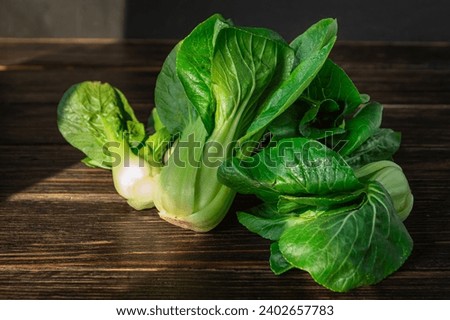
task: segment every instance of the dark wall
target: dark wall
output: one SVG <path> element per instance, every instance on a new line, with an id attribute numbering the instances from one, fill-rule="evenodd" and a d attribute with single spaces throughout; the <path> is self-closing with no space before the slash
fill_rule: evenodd
<path id="1" fill-rule="evenodd" d="M 129 0 L 127 4 L 125 36 L 131 38 L 181 38 L 198 23 L 213 13 L 222 13 L 226 18 L 230 18 L 237 24 L 268 27 L 280 32 L 286 39 L 291 39 L 308 26 L 323 17 L 337 17 L 340 29 L 339 34 L 340 39 L 351 40 L 389 40 L 412 41 L 450 41 L 450 0 L 427 0 L 373 0 L 369 1 L 331 0 L 324 1 L 314 0 L 303 1 L 287 0 L 272 1 L 268 0 L 229 0 L 225 1 L 205 0 L 173 0 L 161 1 Z"/>
<path id="2" fill-rule="evenodd" d="M 450 41 L 450 0 L 363 0 L 359 1 L 341 0 L 271 0 L 106 0 L 0 0 L 0 37 L 86 37 L 135 38 L 182 38 L 198 23 L 214 13 L 221 13 L 227 18 L 231 18 L 236 24 L 252 26 L 266 26 L 277 31 L 289 40 L 313 23 L 323 17 L 338 17 L 340 39 L 349 40 L 435 41 Z"/>

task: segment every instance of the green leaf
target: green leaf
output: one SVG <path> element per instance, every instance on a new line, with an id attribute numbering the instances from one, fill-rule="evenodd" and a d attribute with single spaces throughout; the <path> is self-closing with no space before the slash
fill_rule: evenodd
<path id="1" fill-rule="evenodd" d="M 103 162 L 98 162 L 89 158 L 90 157 L 86 157 L 80 161 L 88 167 L 94 168 L 98 168 L 107 169 L 107 170 L 111 169 L 111 167 L 107 165 Z"/>
<path id="2" fill-rule="evenodd" d="M 357 149 L 378 130 L 381 124 L 383 106 L 376 102 L 371 102 L 363 107 L 355 114 L 353 118 L 347 121 L 346 128 L 347 133 L 340 140 L 346 143 L 339 149 L 339 153 L 343 156 L 347 156 Z"/>
<path id="3" fill-rule="evenodd" d="M 313 100 L 321 102 L 325 100 L 332 100 L 342 105 L 342 109 L 339 115 L 348 115 L 354 112 L 359 105 L 363 103 L 362 97 L 352 81 L 348 76 L 343 69 L 329 59 L 327 59 L 320 71 L 305 91 L 302 96 L 310 100 Z"/>
<path id="4" fill-rule="evenodd" d="M 340 67 L 335 64 L 328 58 L 325 63 L 317 75 L 301 96 L 298 103 L 292 106 L 277 118 L 269 125 L 269 129 L 274 135 L 277 140 L 281 137 L 292 137 L 300 135 L 314 139 L 323 139 L 331 136 L 345 133 L 344 122 L 344 116 L 353 112 L 366 98 L 358 92 L 352 81 Z"/>
<path id="5" fill-rule="evenodd" d="M 308 59 L 330 43 L 337 34 L 337 23 L 335 19 L 330 18 L 326 18 L 321 20 L 310 27 L 306 31 L 291 42 L 290 46 L 295 50 L 295 54 L 297 63 L 299 63 L 304 60 Z"/>
<path id="6" fill-rule="evenodd" d="M 176 68 L 176 57 L 181 44 L 181 41 L 170 53 L 166 59 L 157 78 L 155 90 L 155 102 L 159 122 L 165 126 L 170 134 L 174 134 L 181 133 L 185 127 L 196 119 L 197 115 L 196 110 L 187 96 L 184 88 L 178 76 Z"/>
<path id="7" fill-rule="evenodd" d="M 128 141 L 131 147 L 137 150 L 138 150 L 143 146 L 144 140 L 146 136 L 145 128 L 143 123 L 129 120 L 126 123 L 126 130 Z"/>
<path id="8" fill-rule="evenodd" d="M 258 114 L 262 105 L 266 99 L 276 91 L 281 82 L 282 82 L 288 78 L 291 72 L 294 65 L 295 59 L 295 55 L 293 49 L 289 47 L 286 41 L 277 33 L 269 29 L 262 28 L 246 27 L 239 27 L 239 29 L 249 32 L 254 35 L 273 41 L 277 44 L 277 53 L 276 57 L 274 57 L 277 61 L 277 66 L 273 76 L 265 91 L 257 103 L 258 107 L 257 112 Z M 255 137 L 256 140 L 260 137 Z"/>
<path id="9" fill-rule="evenodd" d="M 211 82 L 211 65 L 217 36 L 222 29 L 230 27 L 230 22 L 224 20 L 222 16 L 215 14 L 200 24 L 183 40 L 177 53 L 176 62 L 176 68 L 177 74 L 182 83 L 188 98 L 201 118 L 208 133 L 212 131 L 214 127 L 213 115 L 215 111 L 215 102 L 212 95 Z"/>
<path id="10" fill-rule="evenodd" d="M 261 111 L 257 118 L 252 123 L 248 129 L 246 135 L 239 140 L 241 144 L 249 140 L 263 130 L 276 118 L 295 102 L 315 77 L 325 62 L 336 40 L 336 33 L 337 29 L 335 20 L 328 20 L 320 22 L 309 29 L 300 38 L 304 35 L 305 39 L 303 42 L 299 40 L 293 48 L 299 63 L 294 69 L 287 79 L 282 82 L 263 103 Z M 308 39 L 313 38 L 317 41 L 317 45 L 311 46 Z"/>
<path id="11" fill-rule="evenodd" d="M 412 250 L 413 242 L 405 227 L 396 214 L 391 200 L 385 189 L 379 184 L 375 182 L 368 185 L 366 199 L 359 208 L 345 209 L 319 215 L 306 223 L 296 225 L 286 230 L 282 235 L 279 241 L 279 248 L 284 258 L 291 264 L 310 273 L 316 282 L 334 291 L 344 292 L 356 287 L 374 284 L 380 281 L 398 269 L 406 260 Z"/>
<path id="12" fill-rule="evenodd" d="M 141 153 L 139 155 L 153 166 L 162 166 L 164 161 L 164 156 L 168 149 L 170 145 L 171 141 L 171 135 L 165 127 L 157 131 L 153 135 L 149 136 L 145 143 L 145 148 L 140 149 Z"/>
<path id="13" fill-rule="evenodd" d="M 273 242 L 270 247 L 270 267 L 273 272 L 275 275 L 279 275 L 288 271 L 293 268 L 294 268 L 283 256 L 279 248 L 278 242 Z"/>
<path id="14" fill-rule="evenodd" d="M 321 211 L 317 210 L 298 210 L 294 212 L 290 212 L 287 214 L 280 214 L 277 210 L 277 203 L 272 203 L 266 202 L 249 210 L 249 212 L 237 212 L 238 221 L 250 231 L 257 234 L 266 239 L 277 241 L 286 229 L 309 220 L 315 218 L 315 215 L 320 214 Z"/>
<path id="15" fill-rule="evenodd" d="M 236 128 L 229 131 L 235 131 L 233 138 L 236 139 L 242 135 L 254 117 L 257 109 L 253 107 L 270 83 L 277 70 L 277 63 L 278 49 L 284 47 L 276 42 L 237 28 L 229 28 L 221 31 L 217 38 L 215 52 L 212 63 L 211 78 L 213 94 L 216 102 L 215 126 L 222 130 L 224 126 L 231 125 Z"/>
<path id="16" fill-rule="evenodd" d="M 258 212 L 258 214 L 253 214 L 242 212 L 237 212 L 238 221 L 250 231 L 259 235 L 264 238 L 272 240 L 278 240 L 283 232 L 284 232 L 287 226 L 292 224 L 296 220 L 296 217 L 289 215 L 278 215 L 278 214 L 271 216 L 264 214 L 264 212 Z"/>
<path id="17" fill-rule="evenodd" d="M 106 83 L 94 82 L 83 82 L 78 84 L 74 85 L 65 92 L 58 106 L 58 127 L 61 133 L 70 144 L 85 153 L 88 158 L 83 162 L 90 166 L 95 166 L 103 168 L 110 168 L 114 159 L 107 150 L 109 143 L 121 142 L 125 136 L 129 143 L 139 148 L 141 142 L 145 140 L 145 131 L 142 124 L 137 120 L 131 107 L 122 93 L 117 89 Z"/>
<path id="18" fill-rule="evenodd" d="M 358 168 L 364 165 L 381 160 L 390 160 L 400 147 L 401 138 L 401 134 L 390 129 L 380 128 L 358 148 L 345 157 L 344 158 L 347 163 L 354 168 Z"/>
<path id="19" fill-rule="evenodd" d="M 286 47 L 289 47 L 283 37 L 276 32 L 270 29 L 258 27 L 238 27 L 240 30 L 245 31 L 250 33 L 267 39 L 273 41 L 280 43 L 278 44 L 286 45 Z"/>
<path id="20" fill-rule="evenodd" d="M 298 195 L 304 194 L 321 195 L 333 192 L 341 192 L 355 190 L 361 186 L 351 169 L 338 154 L 319 142 L 304 138 L 294 138 L 280 140 L 275 146 L 267 148 L 253 156 L 241 160 L 235 157 L 222 164 L 219 169 L 219 180 L 226 185 L 243 194 L 254 194 L 263 199 L 273 201 L 281 194 Z"/>
<path id="21" fill-rule="evenodd" d="M 265 217 L 266 216 L 253 215 L 248 213 L 242 212 L 237 212 L 238 221 L 250 231 L 259 235 L 264 238 L 272 240 L 278 240 L 283 232 L 285 231 L 287 222 L 292 218 L 289 216 Z"/>

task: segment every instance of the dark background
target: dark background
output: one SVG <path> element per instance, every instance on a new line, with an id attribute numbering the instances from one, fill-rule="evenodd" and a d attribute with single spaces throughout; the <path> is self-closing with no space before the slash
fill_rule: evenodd
<path id="1" fill-rule="evenodd" d="M 243 25 L 268 27 L 277 31 L 289 41 L 308 26 L 323 17 L 337 17 L 340 26 L 339 36 L 341 40 L 412 41 L 450 41 L 450 0 L 396 0 L 359 1 L 341 0 L 329 0 L 325 1 L 313 0 L 304 1 L 286 0 L 165 0 L 159 1 L 141 0 L 0 0 L 0 37 L 62 37 L 151 38 L 165 38 L 178 39 L 183 37 L 197 24 L 213 13 L 221 13 L 227 18 L 231 18 L 236 24 Z"/>

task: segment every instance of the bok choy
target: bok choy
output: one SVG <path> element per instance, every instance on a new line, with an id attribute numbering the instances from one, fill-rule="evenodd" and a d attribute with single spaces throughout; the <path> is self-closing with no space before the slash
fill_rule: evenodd
<path id="1" fill-rule="evenodd" d="M 248 229 L 271 241 L 270 268 L 277 275 L 294 268 L 305 270 L 320 284 L 334 291 L 346 291 L 356 287 L 377 283 L 399 268 L 411 253 L 412 240 L 403 223 L 412 210 L 413 198 L 406 176 L 392 158 L 400 145 L 400 133 L 381 127 L 383 106 L 365 94 L 361 94 L 345 71 L 328 57 L 336 41 L 337 25 L 335 19 L 322 19 L 288 44 L 277 32 L 264 28 L 240 27 L 216 14 L 201 23 L 186 37 L 175 45 L 163 64 L 155 86 L 155 106 L 151 112 L 148 129 L 138 120 L 123 93 L 110 84 L 88 81 L 74 85 L 65 92 L 58 106 L 58 128 L 68 142 L 86 155 L 82 161 L 89 166 L 111 170 L 115 189 L 136 210 L 156 207 L 161 218 L 181 227 L 201 232 L 209 231 L 220 223 L 228 211 L 236 193 L 256 195 L 261 201 L 260 206 L 238 213 L 238 220 Z"/>

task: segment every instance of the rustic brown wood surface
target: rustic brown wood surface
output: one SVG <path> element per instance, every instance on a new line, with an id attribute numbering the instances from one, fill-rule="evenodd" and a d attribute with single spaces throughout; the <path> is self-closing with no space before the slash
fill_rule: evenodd
<path id="1" fill-rule="evenodd" d="M 416 243 L 411 257 L 399 271 L 377 285 L 362 288 L 343 294 L 333 293 L 314 283 L 307 273 L 297 270 L 278 277 L 272 274 L 268 266 L 269 242 L 249 232 L 237 223 L 234 211 L 250 206 L 246 198 L 238 197 L 225 221 L 211 233 L 199 234 L 177 228 L 159 219 L 155 210 L 138 212 L 129 207 L 115 192 L 109 171 L 86 168 L 80 161 L 82 154 L 67 144 L 59 134 L 56 124 L 56 106 L 63 93 L 70 85 L 85 80 L 99 80 L 111 83 L 123 91 L 135 109 L 140 120 L 146 121 L 152 107 L 155 80 L 164 59 L 173 45 L 171 41 L 150 41 L 119 43 L 104 40 L 78 41 L 13 40 L 1 39 L 0 46 L 0 299 L 56 298 L 91 299 L 167 298 L 242 299 L 246 298 L 269 299 L 390 299 L 409 298 L 450 299 L 450 44 L 338 43 L 331 57 L 345 68 L 360 89 L 386 105 L 383 125 L 402 132 L 403 144 L 395 158 L 408 176 L 415 198 L 414 208 L 406 225 Z"/>

